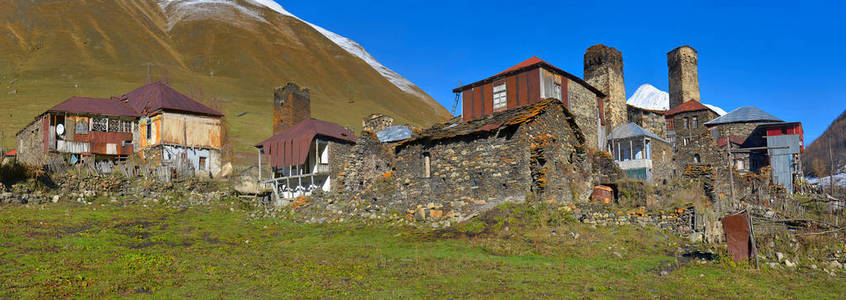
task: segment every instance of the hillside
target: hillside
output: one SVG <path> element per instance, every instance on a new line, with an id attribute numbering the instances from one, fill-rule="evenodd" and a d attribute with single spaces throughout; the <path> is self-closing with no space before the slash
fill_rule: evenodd
<path id="1" fill-rule="evenodd" d="M 846 163 L 846 110 L 831 123 L 824 133 L 814 141 L 807 147 L 802 157 L 803 165 L 806 175 L 815 177 L 828 175 L 830 168 L 830 161 L 829 150 L 831 150 L 831 156 L 836 163 L 836 168 L 843 168 Z"/>
<path id="2" fill-rule="evenodd" d="M 272 89 L 291 80 L 312 90 L 313 117 L 336 122 L 358 130 L 365 115 L 376 112 L 394 116 L 397 122 L 425 125 L 448 118 L 450 113 L 421 90 L 374 59 L 357 43 L 299 19 L 271 0 L 110 0 L 88 1 L 10 0 L 0 2 L 0 103 L 2 109 L 0 121 L 0 140 L 5 147 L 13 146 L 14 134 L 42 111 L 74 95 L 105 97 L 123 94 L 151 80 L 165 80 L 181 91 L 206 103 L 215 98 L 227 116 L 237 151 L 252 151 L 249 146 L 271 134 Z"/>

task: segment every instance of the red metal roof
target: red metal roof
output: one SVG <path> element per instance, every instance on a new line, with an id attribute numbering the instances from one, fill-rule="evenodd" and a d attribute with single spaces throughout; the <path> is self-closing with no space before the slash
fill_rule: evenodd
<path id="1" fill-rule="evenodd" d="M 17 152 L 17 150 L 12 150 L 10 151 L 5 153 L 6 156 L 16 156 Z"/>
<path id="2" fill-rule="evenodd" d="M 149 114 L 159 110 L 183 112 L 204 115 L 222 117 L 222 113 L 199 102 L 181 93 L 161 82 L 154 82 L 136 89 L 121 97 L 123 99 L 127 99 L 130 106 L 134 109 L 142 114 Z"/>
<path id="3" fill-rule="evenodd" d="M 544 61 L 534 56 L 530 58 L 501 72 L 497 74 L 497 76 L 506 73 L 524 68 L 535 65 L 544 63 L 549 64 Z"/>
<path id="4" fill-rule="evenodd" d="M 307 157 L 314 138 L 318 136 L 326 137 L 332 139 L 354 143 L 357 139 L 353 133 L 337 124 L 311 118 L 297 124 L 292 127 L 257 144 L 255 147 L 264 149 L 264 153 L 270 157 L 270 165 L 276 168 L 304 164 Z"/>
<path id="5" fill-rule="evenodd" d="M 712 110 L 698 101 L 692 100 L 683 103 L 676 107 L 671 109 L 664 113 L 666 117 L 669 117 L 679 113 L 685 112 L 689 112 L 705 110 Z"/>
<path id="6" fill-rule="evenodd" d="M 62 112 L 82 114 L 91 114 L 106 115 L 121 116 L 136 117 L 140 115 L 126 103 L 116 98 L 111 98 L 107 99 L 99 98 L 73 97 L 52 107 L 47 111 L 54 112 Z"/>

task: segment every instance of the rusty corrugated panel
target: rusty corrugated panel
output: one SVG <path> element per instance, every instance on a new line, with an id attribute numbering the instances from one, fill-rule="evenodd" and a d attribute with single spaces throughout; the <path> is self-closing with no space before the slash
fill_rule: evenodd
<path id="1" fill-rule="evenodd" d="M 613 189 L 607 186 L 599 185 L 594 187 L 593 191 L 590 197 L 591 201 L 595 203 L 609 204 L 614 201 Z"/>
<path id="2" fill-rule="evenodd" d="M 506 106 L 508 110 L 512 108 L 517 107 L 517 81 L 515 76 L 510 76 L 506 78 L 507 100 L 507 104 Z"/>
<path id="3" fill-rule="evenodd" d="M 750 240 L 751 235 L 749 231 L 749 227 L 746 214 L 740 214 L 738 215 L 728 216 L 721 219 L 722 226 L 725 234 L 728 251 L 732 256 L 735 263 L 747 261 L 752 257 L 751 238 Z"/>
<path id="4" fill-rule="evenodd" d="M 472 119 L 474 113 L 473 108 L 473 93 L 472 89 L 462 91 L 462 117 L 465 122 Z"/>
<path id="5" fill-rule="evenodd" d="M 531 104 L 538 102 L 540 99 L 540 69 L 536 68 L 527 72 L 528 82 L 528 103 Z"/>
<path id="6" fill-rule="evenodd" d="M 474 88 L 472 89 L 473 93 L 473 109 L 474 115 L 473 113 L 472 119 L 475 119 L 482 115 L 483 108 L 481 98 L 482 100 L 482 88 Z"/>
<path id="7" fill-rule="evenodd" d="M 308 119 L 256 145 L 256 147 L 262 147 L 270 157 L 270 163 L 272 167 L 278 168 L 303 164 L 307 157 L 313 140 L 316 136 L 320 136 L 331 139 L 352 143 L 356 142 L 356 138 L 353 133 L 337 124 L 329 122 L 313 119 Z"/>
<path id="8" fill-rule="evenodd" d="M 88 142 L 92 143 L 112 143 L 119 144 L 124 141 L 132 141 L 132 133 L 105 132 L 91 131 L 88 135 Z"/>
<path id="9" fill-rule="evenodd" d="M 50 137 L 49 123 L 50 113 L 43 115 L 41 125 L 42 123 L 42 127 L 41 129 L 43 137 L 43 152 L 46 153 L 49 151 Z"/>
<path id="10" fill-rule="evenodd" d="M 493 107 L 493 83 L 490 83 L 483 85 L 483 104 L 484 110 L 482 114 L 487 115 L 493 112 L 492 105 Z"/>

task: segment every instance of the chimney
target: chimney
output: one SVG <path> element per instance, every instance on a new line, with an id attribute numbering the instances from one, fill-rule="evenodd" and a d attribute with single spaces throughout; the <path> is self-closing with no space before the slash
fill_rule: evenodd
<path id="1" fill-rule="evenodd" d="M 670 109 L 689 101 L 701 101 L 698 78 L 697 61 L 697 51 L 689 46 L 685 45 L 677 48 L 667 53 L 667 57 L 669 73 L 669 87 Z"/>
<path id="2" fill-rule="evenodd" d="M 623 60 L 622 53 L 617 49 L 600 44 L 588 48 L 584 55 L 584 80 L 607 95 L 605 109 L 606 120 L 610 129 L 627 123 L 627 115 L 626 96 L 623 71 Z"/>
<path id="3" fill-rule="evenodd" d="M 310 91 L 306 88 L 301 89 L 296 83 L 289 82 L 286 86 L 275 88 L 274 93 L 273 135 L 275 135 L 303 121 L 307 120 L 311 117 L 310 104 Z"/>

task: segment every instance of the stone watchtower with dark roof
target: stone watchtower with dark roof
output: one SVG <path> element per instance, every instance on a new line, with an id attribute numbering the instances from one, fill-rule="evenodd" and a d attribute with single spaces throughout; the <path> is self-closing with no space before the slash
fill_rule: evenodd
<path id="1" fill-rule="evenodd" d="M 617 49 L 600 44 L 598 44 L 587 49 L 584 55 L 584 80 L 607 95 L 605 110 L 606 121 L 608 122 L 608 128 L 614 128 L 617 126 L 627 124 L 627 117 L 626 96 L 623 71 L 623 60 L 622 53 Z"/>
<path id="2" fill-rule="evenodd" d="M 274 90 L 273 135 L 275 135 L 303 121 L 310 119 L 311 115 L 310 96 L 310 90 L 307 88 L 301 88 L 295 83 L 289 82 L 283 87 L 279 87 Z"/>
<path id="3" fill-rule="evenodd" d="M 694 101 L 701 102 L 700 90 L 699 88 L 697 64 L 698 62 L 697 51 L 689 46 L 685 45 L 677 48 L 667 53 L 667 59 L 669 71 L 669 90 L 670 110 L 688 101 Z"/>

